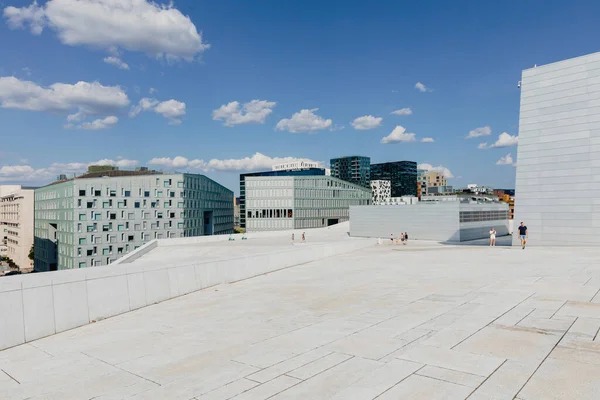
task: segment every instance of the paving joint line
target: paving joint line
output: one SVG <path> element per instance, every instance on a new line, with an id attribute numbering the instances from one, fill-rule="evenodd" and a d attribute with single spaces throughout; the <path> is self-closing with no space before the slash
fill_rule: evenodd
<path id="1" fill-rule="evenodd" d="M 432 379 L 439 381 L 461 386 L 466 387 L 470 387 L 470 386 L 463 384 L 458 383 L 443 379 L 422 374 L 422 373 L 415 372 L 414 375 L 416 375 L 427 378 Z"/>
<path id="2" fill-rule="evenodd" d="M 127 370 L 116 365 L 111 364 L 101 359 L 92 356 L 83 352 L 80 353 L 88 357 L 96 360 L 106 364 L 122 371 L 138 377 L 145 380 L 155 384 L 158 386 L 162 386 L 161 384 L 148 378 L 146 378 L 142 376 Z"/>
<path id="3" fill-rule="evenodd" d="M 600 288 L 599 288 L 594 295 L 590 300 L 589 302 L 592 302 L 598 294 L 599 292 L 600 294 Z"/>
<path id="4" fill-rule="evenodd" d="M 3 372 L 14 381 L 18 384 L 20 385 L 21 383 L 15 378 L 3 369 L 0 369 Z"/>
<path id="5" fill-rule="evenodd" d="M 535 307 L 534 309 L 533 309 L 522 318 L 515 324 L 513 325 L 516 326 L 520 323 L 526 318 L 533 313 L 536 309 Z"/>
<path id="6" fill-rule="evenodd" d="M 561 306 L 553 313 L 549 319 L 552 319 L 557 312 L 561 309 L 567 304 L 568 300 L 565 300 Z"/>
<path id="7" fill-rule="evenodd" d="M 508 310 L 503 313 L 490 322 L 462 340 L 458 343 L 450 348 L 451 350 L 458 346 L 462 343 L 482 330 L 487 327 L 494 323 L 497 320 L 508 313 L 513 310 L 518 306 L 536 294 L 535 292 L 529 296 L 518 303 L 516 304 Z"/>
<path id="8" fill-rule="evenodd" d="M 258 373 L 286 362 L 294 359 L 315 350 L 316 349 L 312 349 L 293 357 L 283 360 L 268 367 L 263 368 L 258 371 L 248 374 L 244 378 L 255 381 L 249 378 L 247 377 Z M 334 353 L 332 351 L 324 355 L 313 360 L 307 362 L 294 369 L 287 371 L 281 374 L 276 376 L 274 379 L 278 377 L 286 374 L 292 371 L 303 367 L 309 364 L 322 359 Z M 262 382 L 254 381 L 259 383 L 262 384 Z M 265 383 L 273 379 L 264 382 Z M 232 360 L 236 362 L 238 361 Z M 248 364 L 243 364 L 246 365 Z"/>
<path id="9" fill-rule="evenodd" d="M 30 342 L 27 343 L 27 344 L 32 347 L 33 347 L 38 350 L 41 351 L 46 354 L 53 358 L 55 356 L 45 350 L 38 347 L 34 345 Z"/>
<path id="10" fill-rule="evenodd" d="M 577 320 L 577 317 L 571 324 L 567 330 L 565 331 L 557 342 L 544 358 L 529 377 L 519 390 L 512 399 L 516 399 L 524 388 L 543 364 L 549 357 L 566 335 L 569 330 L 570 330 Z"/>
<path id="11" fill-rule="evenodd" d="M 427 366 L 428 365 L 423 365 L 423 366 L 416 370 L 412 373 L 405 377 L 389 388 L 372 399 L 374 400 L 380 397 L 387 392 L 391 390 L 395 387 L 397 386 L 405 380 L 419 372 L 419 371 Z"/>
<path id="12" fill-rule="evenodd" d="M 598 329 L 596 332 L 596 333 L 593 338 L 592 341 L 595 341 L 600 331 L 600 325 Z"/>
<path id="13" fill-rule="evenodd" d="M 480 383 L 465 399 L 466 400 L 474 394 L 479 388 L 483 386 L 485 382 L 499 370 L 507 361 L 507 359 L 505 359 L 497 368 Z"/>

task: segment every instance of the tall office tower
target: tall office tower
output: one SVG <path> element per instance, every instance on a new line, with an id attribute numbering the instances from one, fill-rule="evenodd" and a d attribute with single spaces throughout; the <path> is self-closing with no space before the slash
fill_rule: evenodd
<path id="1" fill-rule="evenodd" d="M 89 267 L 109 264 L 125 254 L 154 239 L 159 239 L 233 233 L 233 192 L 203 175 L 189 174 L 163 174 L 153 171 L 124 171 L 114 170 L 89 173 L 74 179 L 59 181 L 35 190 L 35 271 L 42 271 Z"/>
<path id="2" fill-rule="evenodd" d="M 335 158 L 330 160 L 331 176 L 366 188 L 370 188 L 370 158 L 361 156 L 343 156 L 345 157 Z"/>
<path id="3" fill-rule="evenodd" d="M 326 170 L 322 168 L 307 167 L 301 166 L 297 168 L 289 168 L 287 169 L 283 168 L 279 165 L 273 167 L 273 171 L 256 172 L 240 174 L 240 227 L 246 230 L 246 219 L 247 215 L 246 210 L 246 177 L 268 177 L 291 176 L 322 176 L 326 175 Z"/>
<path id="4" fill-rule="evenodd" d="M 587 55 L 525 70 L 522 74 L 515 196 L 515 228 L 522 220 L 529 229 L 529 245 L 589 246 L 600 244 L 598 229 L 600 225 L 600 82 L 600 53 Z M 513 243 L 518 243 L 518 238 L 515 234 Z"/>
<path id="5" fill-rule="evenodd" d="M 34 207 L 34 188 L 22 187 L 19 185 L 0 185 L 0 255 L 8 257 L 18 266 L 19 270 L 27 272 L 33 268 L 33 264 L 29 257 L 29 252 L 33 243 Z"/>
<path id="6" fill-rule="evenodd" d="M 412 161 L 398 161 L 375 164 L 371 164 L 371 180 L 386 180 L 391 182 L 391 197 L 412 196 L 417 196 L 417 163 Z"/>

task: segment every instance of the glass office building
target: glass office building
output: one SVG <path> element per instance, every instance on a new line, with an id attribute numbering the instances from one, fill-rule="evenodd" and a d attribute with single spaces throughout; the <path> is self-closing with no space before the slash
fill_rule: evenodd
<path id="1" fill-rule="evenodd" d="M 343 156 L 345 157 L 335 158 L 330 160 L 331 176 L 335 177 L 344 181 L 352 183 L 366 188 L 370 188 L 370 158 L 361 156 Z"/>
<path id="2" fill-rule="evenodd" d="M 386 180 L 391 182 L 391 197 L 413 196 L 417 197 L 417 163 L 412 161 L 398 161 L 392 162 L 372 164 L 370 168 L 370 180 Z"/>
<path id="3" fill-rule="evenodd" d="M 287 170 L 282 170 L 258 172 L 240 174 L 240 196 L 239 200 L 240 212 L 240 227 L 246 229 L 246 219 L 247 215 L 246 210 L 246 177 L 269 177 L 292 176 L 324 176 L 326 173 L 325 169 L 321 168 L 305 168 L 307 169 Z"/>

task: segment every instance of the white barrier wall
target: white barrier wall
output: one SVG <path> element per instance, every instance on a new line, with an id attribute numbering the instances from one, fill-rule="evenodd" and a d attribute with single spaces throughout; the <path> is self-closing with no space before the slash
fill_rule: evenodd
<path id="1" fill-rule="evenodd" d="M 100 267 L 11 276 L 0 278 L 0 350 L 84 325 L 96 321 L 219 284 L 235 282 L 270 272 L 356 250 L 373 245 L 373 240 L 346 240 L 339 242 L 295 246 L 279 252 L 210 262 L 176 266 L 150 265 L 139 263 L 131 264 L 127 263 Z"/>

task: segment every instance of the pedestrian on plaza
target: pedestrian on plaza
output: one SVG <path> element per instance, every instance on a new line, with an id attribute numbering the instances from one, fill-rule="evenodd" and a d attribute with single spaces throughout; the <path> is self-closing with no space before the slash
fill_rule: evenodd
<path id="1" fill-rule="evenodd" d="M 522 247 L 524 250 L 527 242 L 528 234 L 528 229 L 524 224 L 524 222 L 521 222 L 519 227 L 518 227 L 520 239 Z"/>
<path id="2" fill-rule="evenodd" d="M 291 240 L 293 245 L 295 238 L 294 233 L 291 234 Z"/>
<path id="3" fill-rule="evenodd" d="M 408 234 L 406 231 L 404 234 L 405 242 L 406 245 L 408 242 Z"/>
<path id="4" fill-rule="evenodd" d="M 305 232 L 303 232 L 302 235 L 302 243 L 305 243 Z"/>
<path id="5" fill-rule="evenodd" d="M 404 245 L 405 243 L 405 237 L 404 233 L 401 233 L 400 237 L 401 239 L 402 244 Z"/>
<path id="6" fill-rule="evenodd" d="M 493 226 L 489 232 L 490 238 L 490 246 L 495 246 L 496 244 L 496 232 Z"/>
<path id="7" fill-rule="evenodd" d="M 394 244 L 394 236 L 391 232 L 390 237 L 391 243 Z"/>

